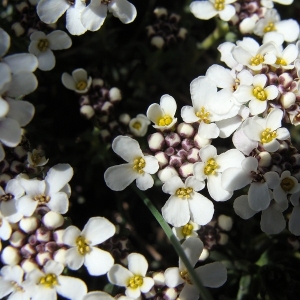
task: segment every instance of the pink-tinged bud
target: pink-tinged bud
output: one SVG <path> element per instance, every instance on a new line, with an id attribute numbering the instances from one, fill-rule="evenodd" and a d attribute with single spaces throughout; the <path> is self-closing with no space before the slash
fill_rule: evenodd
<path id="1" fill-rule="evenodd" d="M 26 273 L 28 273 L 35 269 L 39 269 L 39 267 L 37 263 L 33 260 L 29 258 L 24 260 L 20 263 L 20 265 L 25 272 Z"/>
<path id="2" fill-rule="evenodd" d="M 53 253 L 58 250 L 58 246 L 56 242 L 52 241 L 51 241 L 45 244 L 45 251 L 50 252 L 48 253 Z"/>
<path id="3" fill-rule="evenodd" d="M 24 169 L 24 164 L 18 161 L 14 161 L 10 163 L 10 168 L 11 172 L 12 172 L 16 174 L 20 174 Z"/>
<path id="4" fill-rule="evenodd" d="M 221 214 L 218 218 L 218 225 L 222 230 L 229 231 L 231 230 L 233 223 L 233 221 L 231 217 Z"/>
<path id="5" fill-rule="evenodd" d="M 156 133 L 149 135 L 148 140 L 148 145 L 151 151 L 155 152 L 160 151 L 163 149 L 165 142 L 164 136 L 159 132 L 156 132 Z"/>
<path id="6" fill-rule="evenodd" d="M 19 248 L 23 246 L 25 243 L 26 236 L 23 232 L 19 231 L 14 231 L 11 236 L 9 240 L 10 244 L 15 247 Z"/>
<path id="7" fill-rule="evenodd" d="M 186 138 L 192 138 L 194 136 L 195 132 L 195 130 L 192 125 L 185 123 L 180 123 L 177 127 L 177 132 L 181 137 Z"/>
<path id="8" fill-rule="evenodd" d="M 187 151 L 193 148 L 194 146 L 194 141 L 191 139 L 184 139 L 181 144 L 183 149 Z"/>
<path id="9" fill-rule="evenodd" d="M 183 161 L 183 160 L 180 156 L 176 155 L 172 155 L 170 158 L 169 165 L 174 166 L 172 167 L 178 168 L 182 165 Z"/>
<path id="10" fill-rule="evenodd" d="M 225 233 L 219 233 L 220 239 L 218 240 L 218 244 L 223 245 L 227 244 L 229 239 L 228 235 Z"/>
<path id="11" fill-rule="evenodd" d="M 63 240 L 63 235 L 65 230 L 64 229 L 60 229 L 53 232 L 53 238 L 55 242 L 59 245 L 64 245 Z"/>
<path id="12" fill-rule="evenodd" d="M 90 105 L 90 103 L 89 96 L 85 95 L 83 95 L 79 98 L 79 102 L 80 106 L 89 105 Z"/>
<path id="13" fill-rule="evenodd" d="M 175 154 L 175 149 L 172 147 L 170 147 L 165 150 L 165 154 L 168 156 L 171 156 Z"/>
<path id="14" fill-rule="evenodd" d="M 194 146 L 200 149 L 206 146 L 211 144 L 211 139 L 209 139 L 201 138 L 197 133 L 194 138 Z"/>
<path id="15" fill-rule="evenodd" d="M 39 228 L 38 228 L 36 232 L 36 236 L 38 241 L 41 242 L 49 242 L 51 239 L 51 233 L 47 228 L 43 227 Z"/>
<path id="16" fill-rule="evenodd" d="M 187 160 L 192 163 L 198 162 L 200 160 L 199 153 L 199 149 L 197 148 L 193 148 L 188 151 Z"/>
<path id="17" fill-rule="evenodd" d="M 293 78 L 291 74 L 287 73 L 284 73 L 280 75 L 278 79 L 279 83 L 279 85 L 283 86 L 285 89 L 289 88 L 289 87 L 292 83 L 293 82 Z"/>
<path id="18" fill-rule="evenodd" d="M 53 211 L 49 211 L 46 215 L 45 214 L 42 220 L 43 224 L 49 229 L 55 229 L 63 225 L 64 221 L 64 219 L 62 215 Z"/>
<path id="19" fill-rule="evenodd" d="M 271 85 L 277 85 L 278 83 L 278 75 L 276 73 L 272 72 L 268 72 L 266 75 L 268 79 L 268 83 Z"/>
<path id="20" fill-rule="evenodd" d="M 162 170 L 161 169 L 158 173 L 158 177 L 163 183 L 167 181 L 170 178 L 176 175 L 178 175 L 178 173 L 175 168 L 171 166 L 168 166 Z"/>
<path id="21" fill-rule="evenodd" d="M 193 175 L 193 165 L 195 164 L 186 162 L 179 168 L 179 172 L 180 176 L 185 178 L 189 176 Z"/>
<path id="22" fill-rule="evenodd" d="M 90 119 L 95 115 L 95 112 L 92 106 L 88 105 L 84 105 L 80 108 L 80 112 L 85 118 Z"/>
<path id="23" fill-rule="evenodd" d="M 34 255 L 36 254 L 36 248 L 29 244 L 27 244 L 21 248 L 20 251 L 22 255 L 23 258 L 30 258 Z"/>
<path id="24" fill-rule="evenodd" d="M 181 157 L 182 159 L 186 160 L 186 158 L 188 154 L 186 150 L 182 149 L 180 149 L 177 153 L 177 155 Z"/>
<path id="25" fill-rule="evenodd" d="M 119 122 L 126 126 L 128 125 L 131 119 L 130 115 L 125 113 L 123 115 L 122 113 L 119 117 Z"/>
<path id="26" fill-rule="evenodd" d="M 52 257 L 50 253 L 48 252 L 40 252 L 42 253 L 38 253 L 36 257 L 36 261 L 40 266 L 44 266 L 44 265 L 47 261 L 52 260 Z"/>
<path id="27" fill-rule="evenodd" d="M 160 169 L 161 169 L 167 166 L 169 161 L 168 157 L 165 152 L 159 151 L 161 152 L 158 152 L 154 155 L 155 157 L 158 161 Z"/>
<path id="28" fill-rule="evenodd" d="M 40 223 L 40 221 L 35 217 L 24 217 L 20 220 L 19 224 L 19 228 L 25 232 L 26 233 L 30 233 L 36 230 L 38 227 Z"/>
<path id="29" fill-rule="evenodd" d="M 282 106 L 286 109 L 290 107 L 294 104 L 295 104 L 296 100 L 296 96 L 295 94 L 291 92 L 286 92 L 288 93 L 284 93 L 280 98 L 280 102 Z"/>
<path id="30" fill-rule="evenodd" d="M 67 249 L 62 248 L 58 250 L 53 254 L 53 258 L 56 262 L 63 263 L 61 264 L 66 265 L 66 254 L 65 256 Z"/>
<path id="31" fill-rule="evenodd" d="M 92 86 L 95 88 L 99 88 L 103 87 L 104 83 L 104 81 L 100 78 L 96 78 L 92 80 Z"/>
<path id="32" fill-rule="evenodd" d="M 113 108 L 113 104 L 110 102 L 106 101 L 102 106 L 101 108 L 101 112 L 106 114 L 110 114 L 109 113 Z"/>
<path id="33" fill-rule="evenodd" d="M 4 248 L 1 255 L 1 259 L 3 263 L 9 265 L 13 266 L 18 264 L 20 261 L 21 257 L 19 253 L 18 249 L 15 248 L 11 246 L 8 246 Z"/>
<path id="34" fill-rule="evenodd" d="M 114 87 L 110 89 L 109 92 L 110 101 L 113 103 L 116 103 L 122 100 L 122 97 L 121 92 L 118 88 Z"/>
<path id="35" fill-rule="evenodd" d="M 258 159 L 258 166 L 261 167 L 269 167 L 271 164 L 272 158 L 269 152 L 264 151 L 260 153 L 259 152 Z"/>
<path id="36" fill-rule="evenodd" d="M 175 147 L 174 148 L 178 146 L 181 141 L 181 139 L 179 135 L 176 133 L 172 132 L 168 134 L 167 134 L 165 138 L 165 143 L 166 141 L 167 146 L 171 147 Z"/>

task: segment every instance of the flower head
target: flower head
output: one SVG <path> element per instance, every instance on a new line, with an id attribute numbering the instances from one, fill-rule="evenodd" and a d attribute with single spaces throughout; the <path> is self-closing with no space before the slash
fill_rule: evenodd
<path id="1" fill-rule="evenodd" d="M 82 69 L 77 69 L 72 72 L 72 77 L 71 75 L 67 73 L 63 73 L 62 78 L 62 82 L 65 87 L 78 93 L 81 94 L 87 93 L 92 83 L 92 78 L 88 76 L 86 70 Z"/>

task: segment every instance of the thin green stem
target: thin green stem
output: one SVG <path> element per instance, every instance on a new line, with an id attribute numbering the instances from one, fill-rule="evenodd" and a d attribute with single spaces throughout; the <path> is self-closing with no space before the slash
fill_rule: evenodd
<path id="1" fill-rule="evenodd" d="M 144 203 L 149 209 L 160 225 L 171 242 L 175 250 L 179 256 L 186 267 L 189 274 L 194 284 L 198 289 L 202 300 L 208 300 L 214 300 L 213 299 L 210 293 L 202 284 L 194 270 L 182 248 L 180 243 L 175 236 L 172 231 L 169 225 L 165 221 L 162 216 L 156 208 L 151 201 L 145 194 L 145 193 L 140 190 L 133 185 L 132 186 L 137 195 L 143 200 Z"/>

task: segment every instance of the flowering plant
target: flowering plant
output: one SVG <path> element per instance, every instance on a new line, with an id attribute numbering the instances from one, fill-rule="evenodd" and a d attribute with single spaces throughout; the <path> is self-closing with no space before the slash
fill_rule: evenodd
<path id="1" fill-rule="evenodd" d="M 0 8 L 0 299 L 38 300 L 43 299 L 106 300 L 163 299 L 167 300 L 230 299 L 297 299 L 300 292 L 300 155 L 299 151 L 300 97 L 300 53 L 299 0 L 198 0 L 175 1 L 101 0 L 2 0 Z"/>

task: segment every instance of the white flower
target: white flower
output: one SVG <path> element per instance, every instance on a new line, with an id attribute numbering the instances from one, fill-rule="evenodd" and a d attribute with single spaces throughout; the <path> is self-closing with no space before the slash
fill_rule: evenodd
<path id="1" fill-rule="evenodd" d="M 184 264 L 179 257 L 179 267 L 175 267 L 169 268 L 164 272 L 165 277 L 166 285 L 172 288 L 176 287 L 181 284 L 185 284 L 181 292 L 180 291 L 179 299 L 190 300 L 194 300 L 199 298 L 199 292 L 197 287 L 193 285 L 189 274 Z M 194 270 L 204 286 L 209 287 L 216 288 L 222 286 L 226 282 L 227 278 L 227 271 L 223 264 L 219 262 L 215 262 L 198 267 Z M 202 251 L 203 251 L 203 244 L 199 238 L 192 237 L 182 242 L 182 247 L 191 265 L 194 266 L 198 261 Z"/>
<path id="2" fill-rule="evenodd" d="M 295 0 L 261 0 L 261 5 L 268 8 L 273 8 L 274 4 L 272 3 L 274 2 L 284 5 L 290 5 Z"/>
<path id="3" fill-rule="evenodd" d="M 146 276 L 148 265 L 147 261 L 144 256 L 138 253 L 132 253 L 127 256 L 128 264 L 128 270 L 119 264 L 115 264 L 110 270 L 107 274 L 109 281 L 113 284 L 127 288 L 126 289 L 125 294 L 129 297 L 136 299 L 140 297 L 141 293 L 147 293 L 151 289 L 154 284 L 154 280 L 151 278 Z"/>
<path id="4" fill-rule="evenodd" d="M 154 184 L 154 180 L 150 174 L 155 174 L 158 170 L 159 166 L 158 162 L 156 158 L 152 156 L 144 156 L 137 141 L 129 137 L 125 136 L 119 136 L 114 139 L 112 144 L 112 148 L 114 152 L 123 158 L 127 163 L 125 164 L 114 166 L 107 169 L 104 175 L 105 183 L 106 181 L 107 186 L 113 190 L 118 191 L 124 190 L 125 188 L 135 180 L 138 188 L 144 190 L 151 188 Z"/>
<path id="5" fill-rule="evenodd" d="M 75 69 L 72 73 L 72 77 L 71 75 L 67 73 L 63 73 L 62 78 L 62 82 L 65 87 L 78 93 L 82 94 L 87 93 L 92 83 L 92 78 L 88 76 L 86 70 L 82 69 Z"/>
<path id="6" fill-rule="evenodd" d="M 254 33 L 259 36 L 263 36 L 265 33 L 274 31 L 280 33 L 284 36 L 284 40 L 287 42 L 294 42 L 299 36 L 299 25 L 297 21 L 292 19 L 280 21 L 280 16 L 276 9 L 268 9 L 265 14 L 263 18 L 259 19 L 256 24 L 254 29 Z"/>
<path id="7" fill-rule="evenodd" d="M 234 58 L 232 54 L 232 50 L 236 45 L 233 43 L 229 42 L 225 42 L 221 44 L 217 48 L 221 55 L 221 56 L 220 60 L 222 61 L 230 68 L 237 71 L 241 71 L 243 67 L 243 65 L 237 62 Z"/>
<path id="8" fill-rule="evenodd" d="M 18 265 L 14 266 L 6 266 L 2 267 L 1 271 L 0 282 L 0 297 L 1 299 L 6 296 L 8 296 L 7 300 L 20 299 L 24 300 L 28 300 L 31 298 L 27 290 L 26 292 L 26 285 L 24 285 L 23 276 L 24 276 L 24 272 L 22 268 Z"/>
<path id="9" fill-rule="evenodd" d="M 67 212 L 69 204 L 70 188 L 68 183 L 71 179 L 73 175 L 73 170 L 71 166 L 67 164 L 58 164 L 53 167 L 48 171 L 47 175 L 43 181 L 35 179 L 28 179 L 20 177 L 18 179 L 19 182 L 24 189 L 26 194 L 17 200 L 17 209 L 25 216 L 31 216 L 34 212 L 38 205 L 46 205 L 53 211 L 63 214 Z"/>
<path id="10" fill-rule="evenodd" d="M 237 41 L 237 46 L 233 48 L 232 53 L 235 60 L 239 63 L 255 71 L 261 70 L 263 64 L 274 64 L 276 61 L 276 44 L 269 42 L 260 46 L 254 39 L 246 37 L 241 41 Z"/>
<path id="11" fill-rule="evenodd" d="M 114 263 L 114 259 L 109 252 L 102 250 L 95 246 L 107 240 L 115 234 L 115 226 L 105 218 L 101 217 L 94 217 L 89 219 L 83 230 L 81 232 L 76 226 L 70 226 L 65 229 L 63 236 L 63 243 L 71 247 L 65 252 L 66 263 L 71 270 L 78 270 L 84 263 L 90 275 L 98 276 L 107 273 Z"/>
<path id="12" fill-rule="evenodd" d="M 33 151 L 27 153 L 27 161 L 30 166 L 35 167 L 40 167 L 45 165 L 50 160 L 46 158 L 41 150 L 33 149 Z"/>
<path id="13" fill-rule="evenodd" d="M 31 300 L 50 299 L 57 299 L 57 294 L 69 299 L 81 300 L 83 296 L 87 293 L 87 288 L 84 282 L 77 278 L 66 276 L 61 275 L 64 269 L 63 264 L 50 260 L 44 265 L 43 271 L 36 269 L 27 274 L 25 282 L 31 284 L 29 291 L 31 295 Z"/>
<path id="14" fill-rule="evenodd" d="M 289 131 L 285 128 L 280 128 L 283 115 L 283 111 L 279 109 L 273 109 L 267 116 L 266 118 L 255 117 L 245 120 L 242 127 L 243 131 L 248 138 L 262 145 L 266 151 L 273 152 L 278 151 L 280 144 L 277 140 L 287 140 L 290 136 Z"/>
<path id="15" fill-rule="evenodd" d="M 84 300 L 115 300 L 115 298 L 108 294 L 102 291 L 93 291 L 88 293 L 81 299 Z M 120 299 L 120 297 L 117 298 Z"/>
<path id="16" fill-rule="evenodd" d="M 119 18 L 122 23 L 127 24 L 133 22 L 137 14 L 135 6 L 126 0 L 91 0 L 91 2 L 83 11 L 81 17 L 81 21 L 84 27 L 91 31 L 98 31 L 104 22 L 107 15 L 107 11 L 111 12 L 114 16 Z"/>
<path id="17" fill-rule="evenodd" d="M 174 234 L 179 240 L 186 239 L 192 237 L 198 237 L 198 235 L 196 231 L 200 229 L 202 227 L 197 224 L 197 223 L 190 221 L 188 223 L 182 226 L 178 227 L 173 227 L 172 230 Z"/>
<path id="18" fill-rule="evenodd" d="M 234 167 L 240 167 L 243 160 L 244 156 L 241 152 L 235 149 L 228 150 L 228 151 L 217 156 L 217 151 L 215 147 L 209 144 L 208 146 L 201 148 L 199 152 L 199 155 L 202 161 L 194 164 L 194 175 L 198 180 L 203 181 L 207 178 L 207 185 L 208 191 L 210 195 L 214 200 L 219 201 L 225 201 L 229 199 L 232 195 L 232 191 L 228 191 L 223 188 L 221 184 L 221 175 L 227 168 Z"/>
<path id="19" fill-rule="evenodd" d="M 160 130 L 164 130 L 171 129 L 176 123 L 178 118 L 174 118 L 175 112 L 176 114 L 177 105 L 175 100 L 172 96 L 168 95 L 163 95 L 160 100 L 160 104 L 155 103 L 150 105 L 146 113 L 148 118 L 149 119 L 154 123 L 153 127 Z"/>
<path id="20" fill-rule="evenodd" d="M 81 20 L 81 14 L 86 5 L 85 6 L 85 1 L 77 0 L 72 1 L 58 0 L 40 0 L 37 6 L 37 13 L 39 17 L 43 22 L 47 24 L 51 24 L 56 23 L 59 18 L 66 12 L 66 27 L 69 32 L 73 35 L 80 35 L 86 32 L 87 29 L 82 25 Z"/>
<path id="21" fill-rule="evenodd" d="M 134 136 L 140 137 L 145 136 L 146 132 L 147 134 L 148 127 L 150 123 L 149 119 L 144 115 L 142 114 L 138 114 L 136 118 L 132 118 L 129 123 L 129 129 Z"/>
<path id="22" fill-rule="evenodd" d="M 184 184 L 178 176 L 174 176 L 165 182 L 162 188 L 164 193 L 168 193 L 171 195 L 162 209 L 162 214 L 165 220 L 169 223 L 176 227 L 182 226 L 186 224 L 191 220 L 196 223 L 200 225 L 204 225 L 211 221 L 214 211 L 214 207 L 212 202 L 208 199 L 196 191 L 202 190 L 205 185 L 203 182 L 199 181 L 193 176 L 188 177 Z"/>
<path id="23" fill-rule="evenodd" d="M 228 21 L 234 16 L 236 11 L 234 6 L 229 4 L 237 1 L 235 0 L 211 0 L 207 1 L 195 1 L 190 4 L 190 9 L 196 18 L 207 20 L 217 15 L 224 21 Z"/>
<path id="24" fill-rule="evenodd" d="M 215 83 L 207 77 L 201 76 L 192 81 L 190 87 L 192 102 L 193 106 L 184 106 L 181 111 L 181 115 L 184 122 L 189 123 L 200 122 L 198 132 L 201 138 L 211 139 L 219 137 L 219 129 L 215 123 L 212 122 L 227 119 L 234 116 L 238 113 L 239 107 L 234 105 L 227 96 L 227 92 L 222 90 L 222 91 L 217 92 L 217 87 Z"/>
<path id="25" fill-rule="evenodd" d="M 274 85 L 270 85 L 266 86 L 267 82 L 267 76 L 264 74 L 257 74 L 248 78 L 249 80 L 247 84 L 242 85 L 238 87 L 234 95 L 239 103 L 244 104 L 250 100 L 249 106 L 251 115 L 257 115 L 262 113 L 266 110 L 267 106 L 267 100 L 274 100 L 278 95 L 278 88 Z"/>
<path id="26" fill-rule="evenodd" d="M 53 69 L 55 65 L 56 60 L 52 50 L 60 50 L 70 48 L 72 44 L 72 41 L 68 35 L 64 32 L 60 30 L 56 30 L 47 35 L 44 32 L 38 31 L 33 32 L 30 36 L 31 42 L 29 46 L 29 52 L 35 55 L 38 59 L 38 67 L 40 70 L 47 71 Z"/>

